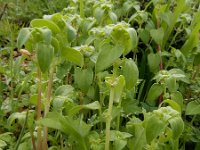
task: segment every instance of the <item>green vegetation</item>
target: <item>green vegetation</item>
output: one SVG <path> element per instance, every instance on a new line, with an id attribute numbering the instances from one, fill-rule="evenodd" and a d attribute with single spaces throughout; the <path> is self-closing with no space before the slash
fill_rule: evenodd
<path id="1" fill-rule="evenodd" d="M 145 150 L 185 150 L 189 148 L 196 150 L 200 149 L 200 98 L 200 44 L 199 40 L 200 22 L 200 0 L 179 0 L 175 1 L 155 0 L 144 1 L 134 0 L 120 0 L 116 1 L 96 0 L 45 0 L 25 1 L 15 0 L 6 2 L 0 0 L 0 27 L 0 60 L 0 149 L 21 150 L 62 150 L 66 149 L 73 150 Z"/>

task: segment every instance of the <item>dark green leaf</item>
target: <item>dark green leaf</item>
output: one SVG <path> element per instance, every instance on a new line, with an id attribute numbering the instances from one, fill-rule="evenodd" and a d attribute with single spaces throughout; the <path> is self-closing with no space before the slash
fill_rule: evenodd
<path id="1" fill-rule="evenodd" d="M 48 71 L 51 64 L 53 60 L 54 56 L 54 48 L 50 45 L 48 45 L 44 43 L 41 42 L 37 44 L 37 49 L 36 47 L 37 53 L 37 58 L 39 66 L 42 72 L 44 73 Z"/>
<path id="2" fill-rule="evenodd" d="M 154 83 L 151 87 L 148 93 L 146 100 L 147 103 L 153 106 L 155 106 L 157 102 L 158 97 L 164 92 L 164 91 L 163 87 L 159 84 L 158 83 Z"/>

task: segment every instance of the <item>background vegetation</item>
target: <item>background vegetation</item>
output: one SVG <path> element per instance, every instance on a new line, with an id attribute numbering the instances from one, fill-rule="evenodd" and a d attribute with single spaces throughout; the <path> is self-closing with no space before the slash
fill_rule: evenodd
<path id="1" fill-rule="evenodd" d="M 0 1 L 0 87 L 0 149 L 31 149 L 56 150 L 64 149 L 119 150 L 126 149 L 141 150 L 145 149 L 152 150 L 171 150 L 200 149 L 200 131 L 199 127 L 200 121 L 199 115 L 200 111 L 200 79 L 199 75 L 200 67 L 200 54 L 199 35 L 200 25 L 199 21 L 200 15 L 200 0 L 179 0 L 175 1 L 155 0 L 144 1 L 122 0 L 114 1 L 98 0 L 73 0 L 69 1 L 63 0 L 25 0 L 11 0 L 9 1 Z"/>

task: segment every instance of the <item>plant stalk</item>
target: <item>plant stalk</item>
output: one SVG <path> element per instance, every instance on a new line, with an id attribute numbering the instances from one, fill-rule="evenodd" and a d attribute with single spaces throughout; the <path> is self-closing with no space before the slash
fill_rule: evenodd
<path id="1" fill-rule="evenodd" d="M 41 107 L 42 103 L 41 100 L 42 86 L 42 84 L 41 71 L 38 67 L 38 81 L 39 79 L 38 84 L 38 94 L 37 109 L 37 119 L 38 121 L 41 117 Z M 42 150 L 42 139 L 41 132 L 41 128 L 42 127 L 38 126 L 37 133 L 37 138 L 38 150 Z"/>
<path id="2" fill-rule="evenodd" d="M 53 69 L 50 69 L 49 79 L 48 84 L 47 91 L 47 95 L 46 99 L 45 108 L 44 116 L 45 118 L 48 112 L 49 112 L 51 99 L 52 88 L 53 78 L 54 71 L 54 67 L 51 68 Z M 43 150 L 47 150 L 48 148 L 48 143 L 47 145 L 48 137 L 48 127 L 45 126 L 44 128 L 44 132 L 43 145 Z"/>
<path id="3" fill-rule="evenodd" d="M 109 150 L 110 142 L 110 129 L 112 117 L 112 110 L 114 98 L 114 86 L 113 88 L 111 84 L 110 95 L 109 102 L 108 115 L 106 121 L 106 137 L 105 146 L 105 150 Z"/>

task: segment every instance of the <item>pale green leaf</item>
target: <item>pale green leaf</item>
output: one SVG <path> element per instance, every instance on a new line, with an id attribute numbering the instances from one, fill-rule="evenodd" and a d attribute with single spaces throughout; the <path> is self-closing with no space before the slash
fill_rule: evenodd
<path id="1" fill-rule="evenodd" d="M 63 85 L 59 87 L 58 87 L 55 92 L 55 96 L 67 96 L 71 93 L 73 92 L 74 88 L 70 85 Z"/>
<path id="2" fill-rule="evenodd" d="M 182 116 L 178 117 L 174 117 L 169 120 L 170 125 L 172 130 L 173 135 L 173 139 L 176 140 L 180 137 L 184 129 L 184 123 L 181 117 Z"/>
<path id="3" fill-rule="evenodd" d="M 52 21 L 51 20 L 39 19 L 35 19 L 30 22 L 31 27 L 47 27 L 54 33 L 59 33 L 60 32 L 60 28 Z"/>
<path id="4" fill-rule="evenodd" d="M 29 38 L 31 34 L 30 29 L 28 28 L 22 28 L 19 33 L 17 39 L 17 47 L 20 48 L 24 45 Z"/>
<path id="5" fill-rule="evenodd" d="M 197 101 L 192 101 L 188 103 L 186 107 L 186 113 L 185 111 L 186 115 L 196 115 L 200 114 L 200 103 Z"/>

